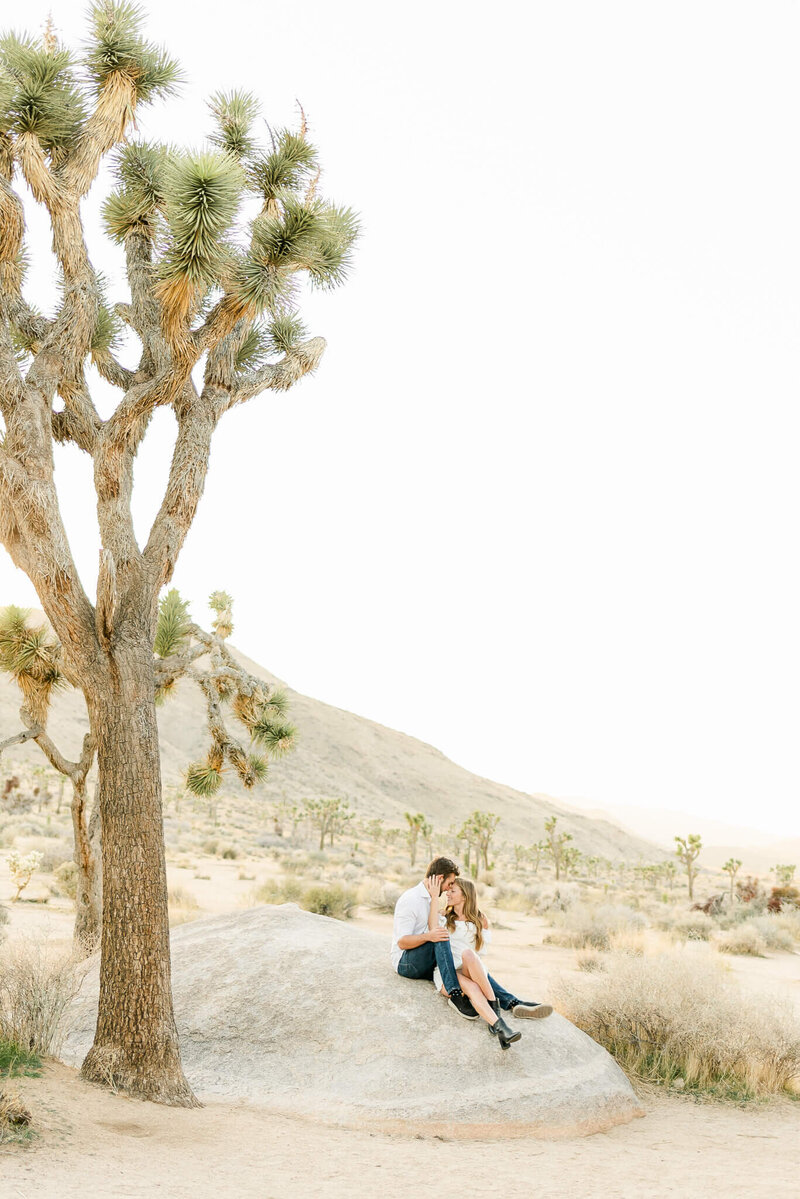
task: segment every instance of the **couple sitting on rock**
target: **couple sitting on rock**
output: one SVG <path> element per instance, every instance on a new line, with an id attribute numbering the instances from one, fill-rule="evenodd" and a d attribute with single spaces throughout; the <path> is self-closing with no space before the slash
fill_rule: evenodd
<path id="1" fill-rule="evenodd" d="M 519 1000 L 487 974 L 480 957 L 491 938 L 488 918 L 478 909 L 476 888 L 472 881 L 460 878 L 458 866 L 449 858 L 437 857 L 430 863 L 424 880 L 401 895 L 395 906 L 391 965 L 404 978 L 431 980 L 455 1011 L 467 1019 L 483 1018 L 504 1049 L 521 1038 L 521 1032 L 512 1029 L 502 1017 L 501 1010 L 519 1018 L 544 1018 L 553 1012 L 549 1005 Z M 440 915 L 440 896 L 445 897 L 445 909 Z"/>

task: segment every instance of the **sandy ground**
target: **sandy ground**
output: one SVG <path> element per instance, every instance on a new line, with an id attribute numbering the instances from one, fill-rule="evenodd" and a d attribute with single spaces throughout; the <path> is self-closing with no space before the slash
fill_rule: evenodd
<path id="1" fill-rule="evenodd" d="M 5 1199 L 58 1199 L 163 1195 L 173 1199 L 217 1199 L 218 1195 L 265 1199 L 378 1196 L 391 1199 L 428 1190 L 509 1196 L 643 1199 L 658 1196 L 768 1196 L 797 1194 L 800 1174 L 800 1104 L 789 1100 L 742 1107 L 697 1102 L 691 1098 L 649 1089 L 643 1095 L 646 1118 L 589 1138 L 553 1142 L 528 1140 L 452 1142 L 428 1135 L 424 1126 L 400 1136 L 326 1126 L 312 1111 L 306 1121 L 288 1119 L 251 1105 L 222 1103 L 210 1098 L 199 1112 L 168 1109 L 114 1095 L 83 1083 L 74 1070 L 52 1062 L 39 1079 L 15 1079 L 12 1085 L 33 1110 L 36 1134 L 29 1144 L 0 1147 L 0 1198 Z M 499 978 L 525 997 L 545 999 L 553 978 L 576 969 L 573 951 L 540 944 L 547 927 L 539 918 L 500 912 L 490 966 Z M 192 870 L 169 867 L 170 884 L 190 889 L 200 904 L 199 916 L 246 906 L 255 885 L 266 875 L 265 863 L 238 862 L 204 861 Z M 766 994 L 791 1000 L 800 1007 L 800 955 L 774 954 L 765 959 L 725 958 L 749 994 Z M 45 932 L 54 946 L 70 942 L 72 905 L 52 898 L 47 905 L 22 903 L 12 906 L 11 940 Z M 357 923 L 388 933 L 391 918 L 361 910 Z M 0 870 L 0 899 L 10 899 L 9 882 Z M 707 945 L 689 945 L 687 952 L 708 953 Z"/>
<path id="2" fill-rule="evenodd" d="M 554 1142 L 535 1141 L 449 1142 L 424 1136 L 424 1129 L 404 1137 L 330 1128 L 313 1120 L 293 1121 L 250 1106 L 210 1102 L 200 1111 L 173 1110 L 114 1096 L 82 1082 L 73 1070 L 52 1064 L 40 1079 L 18 1080 L 18 1088 L 35 1112 L 39 1135 L 31 1145 L 0 1148 L 0 1192 L 4 1199 L 58 1199 L 163 1195 L 173 1199 L 211 1199 L 221 1195 L 247 1199 L 285 1199 L 296 1196 L 341 1199 L 371 1195 L 391 1199 L 427 1193 L 545 1197 L 575 1196 L 581 1199 L 641 1199 L 673 1195 L 754 1197 L 796 1194 L 800 1157 L 800 1108 L 790 1102 L 745 1109 L 697 1104 L 686 1098 L 646 1097 L 647 1117 L 586 1139 Z"/>

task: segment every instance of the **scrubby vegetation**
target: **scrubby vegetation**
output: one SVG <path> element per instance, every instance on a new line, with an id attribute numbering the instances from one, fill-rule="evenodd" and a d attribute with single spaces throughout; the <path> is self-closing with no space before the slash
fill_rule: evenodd
<path id="1" fill-rule="evenodd" d="M 240 904 L 297 904 L 305 910 L 340 919 L 391 915 L 400 892 L 417 882 L 431 851 L 451 853 L 479 883 L 482 904 L 497 925 L 519 913 L 536 919 L 544 945 L 574 950 L 574 972 L 563 998 L 562 1011 L 584 1013 L 596 1001 L 608 1024 L 606 1033 L 589 1023 L 590 1013 L 575 1019 L 615 1053 L 626 1070 L 665 1081 L 683 1079 L 686 1089 L 742 1097 L 773 1092 L 793 1069 L 796 1038 L 787 1014 L 758 1020 L 759 1033 L 731 1023 L 729 1040 L 714 1040 L 713 1028 L 726 1022 L 736 1006 L 724 970 L 735 955 L 766 957 L 800 950 L 800 899 L 790 866 L 776 866 L 770 878 L 742 877 L 739 859 L 730 859 L 719 872 L 703 869 L 701 848 L 691 859 L 693 902 L 688 897 L 689 877 L 682 857 L 630 863 L 580 853 L 553 818 L 534 831 L 530 845 L 502 841 L 502 824 L 494 814 L 475 812 L 468 820 L 437 831 L 422 812 L 409 812 L 398 826 L 358 811 L 347 799 L 324 797 L 268 803 L 251 795 L 217 793 L 211 802 L 175 786 L 166 788 L 164 821 L 169 863 L 188 871 L 169 890 L 171 924 L 197 919 L 205 913 L 209 886 L 224 873 L 237 883 Z M 0 844 L 22 856 L 37 852 L 42 859 L 25 893 L 40 902 L 75 897 L 75 871 L 69 838 L 69 813 L 56 779 L 18 764 L 0 788 L 11 802 L 0 801 Z M 58 1038 L 5 1016 L 7 1039 L 49 1052 Z M 71 966 L 62 979 L 27 974 L 50 1000 L 71 990 Z M 650 1009 L 671 987 L 687 983 L 687 994 L 673 996 L 660 1024 Z M 623 983 L 635 995 L 651 995 L 637 1025 L 635 1007 L 621 1004 Z M 19 999 L 24 990 L 17 983 L 15 1011 L 32 1014 L 35 1005 Z M 705 1022 L 686 1026 L 705 1003 Z M 748 1034 L 738 1059 L 733 1039 Z M 692 1057 L 695 1031 L 704 1038 Z M 583 982 L 591 986 L 591 999 L 584 1000 Z M 621 1001 L 616 1022 L 608 1013 Z M 0 906 L 0 941 L 6 911 Z M 687 847 L 697 848 L 697 839 L 685 838 Z"/>
<path id="2" fill-rule="evenodd" d="M 70 1004 L 79 991 L 85 969 L 72 954 L 49 952 L 46 943 L 27 941 L 5 947 L 0 962 L 0 1042 L 20 1049 L 23 1055 L 54 1056 L 59 1052 L 65 1032 L 65 1018 Z"/>
<path id="3" fill-rule="evenodd" d="M 619 954 L 608 971 L 589 973 L 575 981 L 562 980 L 555 997 L 561 1011 L 596 1040 L 605 1046 L 629 1072 L 639 1077 L 728 1098 L 748 1098 L 779 1093 L 800 1073 L 800 1029 L 788 1008 L 774 1001 L 759 1008 L 757 1020 L 753 1018 L 753 1003 L 744 1001 L 737 988 L 713 963 L 672 955 L 638 958 Z"/>

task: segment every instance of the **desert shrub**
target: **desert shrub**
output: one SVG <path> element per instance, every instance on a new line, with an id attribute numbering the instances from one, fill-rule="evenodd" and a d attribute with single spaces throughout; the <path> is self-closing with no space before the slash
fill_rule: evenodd
<path id="1" fill-rule="evenodd" d="M 773 887 L 767 905 L 768 911 L 779 914 L 782 910 L 800 907 L 800 891 L 797 887 L 788 883 Z"/>
<path id="2" fill-rule="evenodd" d="M 366 879 L 358 888 L 357 897 L 358 903 L 375 911 L 387 914 L 392 914 L 401 892 L 400 888 L 397 884 L 384 880 L 373 879 Z"/>
<path id="3" fill-rule="evenodd" d="M 715 943 L 717 949 L 721 952 L 730 954 L 763 957 L 768 945 L 754 925 L 754 921 L 748 921 L 720 934 Z"/>
<path id="4" fill-rule="evenodd" d="M 211 838 L 204 841 L 201 846 L 201 851 L 205 854 L 211 856 L 216 855 L 219 843 L 217 839 Z"/>
<path id="5" fill-rule="evenodd" d="M 69 898 L 74 901 L 77 897 L 78 875 L 78 868 L 74 860 L 69 860 L 61 863 L 54 872 L 55 880 L 60 891 Z"/>
<path id="6" fill-rule="evenodd" d="M 234 846 L 227 845 L 220 850 L 220 855 L 223 859 L 230 860 L 236 860 L 239 856 L 239 852 Z"/>
<path id="7" fill-rule="evenodd" d="M 770 918 L 772 924 L 788 933 L 794 942 L 800 942 L 800 911 L 785 911 Z M 0 923 L 2 923 L 2 919 L 0 915 Z"/>
<path id="8" fill-rule="evenodd" d="M 180 885 L 174 885 L 168 888 L 168 902 L 170 907 L 188 910 L 195 910 L 199 908 L 198 901 L 192 892 Z"/>
<path id="9" fill-rule="evenodd" d="M 29 1140 L 30 1134 L 31 1114 L 18 1096 L 7 1090 L 0 1090 L 0 1145 L 11 1142 Z"/>
<path id="10" fill-rule="evenodd" d="M 0 962 L 0 1038 L 41 1055 L 57 1055 L 66 1031 L 67 1012 L 81 985 L 85 972 L 85 963 L 68 954 L 47 953 L 47 946 L 34 942 L 14 944 L 13 949 L 5 951 Z"/>
<path id="11" fill-rule="evenodd" d="M 304 853 L 294 857 L 286 857 L 282 863 L 283 870 L 287 873 L 301 874 L 309 871 L 310 862 L 308 857 Z"/>
<path id="12" fill-rule="evenodd" d="M 300 906 L 311 912 L 341 920 L 350 918 L 358 902 L 357 894 L 354 889 L 339 885 L 316 885 L 309 888 L 303 893 Z"/>
<path id="13" fill-rule="evenodd" d="M 765 943 L 767 949 L 791 952 L 794 950 L 794 939 L 790 931 L 780 925 L 776 916 L 771 915 L 753 917 L 748 923 L 755 928 Z"/>
<path id="14" fill-rule="evenodd" d="M 527 914 L 535 912 L 539 909 L 541 898 L 541 889 L 537 887 L 527 887 L 523 885 L 506 883 L 497 887 L 491 900 L 496 907 L 509 911 L 522 912 Z"/>
<path id="15" fill-rule="evenodd" d="M 37 1053 L 25 1048 L 13 1041 L 0 1038 L 0 1076 L 12 1076 L 20 1075 L 35 1076 L 41 1071 L 41 1059 Z"/>
<path id="16" fill-rule="evenodd" d="M 708 941 L 715 928 L 714 921 L 702 911 L 690 911 L 677 913 L 667 925 L 667 929 L 677 940 Z"/>
<path id="17" fill-rule="evenodd" d="M 544 942 L 576 948 L 593 948 L 605 951 L 610 948 L 612 935 L 627 930 L 637 930 L 646 926 L 646 917 L 625 905 L 601 905 L 595 908 L 587 904 L 576 904 L 565 911 L 555 914 L 556 931 L 546 936 Z"/>
<path id="18" fill-rule="evenodd" d="M 581 950 L 576 955 L 576 960 L 577 966 L 580 971 L 588 973 L 602 971 L 606 969 L 606 957 L 600 952 L 592 950 Z"/>
<path id="19" fill-rule="evenodd" d="M 294 878 L 282 878 L 280 879 L 268 879 L 255 890 L 255 900 L 261 903 L 278 905 L 291 902 L 300 904 L 304 889 L 302 882 Z"/>
<path id="20" fill-rule="evenodd" d="M 640 958 L 616 954 L 608 971 L 558 981 L 553 991 L 560 1011 L 612 1053 L 626 1070 L 639 1077 L 665 1083 L 681 1078 L 688 1090 L 705 1091 L 720 1097 L 739 1098 L 778 1093 L 800 1072 L 800 1028 L 788 1004 L 771 999 L 758 1007 L 758 1020 L 753 1020 L 754 1002 L 744 1002 L 737 986 L 711 962 L 674 955 Z"/>
<path id="21" fill-rule="evenodd" d="M 43 850 L 39 867 L 40 873 L 54 873 L 57 867 L 67 860 L 72 858 L 73 850 L 69 842 L 63 841 L 58 841 Z"/>

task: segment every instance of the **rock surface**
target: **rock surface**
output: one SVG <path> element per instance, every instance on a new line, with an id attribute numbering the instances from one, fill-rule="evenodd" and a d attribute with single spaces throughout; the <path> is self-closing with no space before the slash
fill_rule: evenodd
<path id="1" fill-rule="evenodd" d="M 391 971 L 385 937 L 286 905 L 261 907 L 180 926 L 172 934 L 174 996 L 186 1075 L 199 1096 L 241 1098 L 322 1121 L 397 1129 L 424 1122 L 426 1132 L 450 1136 L 579 1135 L 602 1130 L 641 1114 L 641 1108 L 623 1073 L 607 1052 L 558 1014 L 541 1021 L 518 1021 L 523 1038 L 504 1052 L 481 1021 L 462 1020 L 427 983 L 404 980 Z M 77 1066 L 92 1043 L 96 1013 L 97 970 L 96 964 L 75 1007 L 73 1027 L 61 1056 Z"/>

